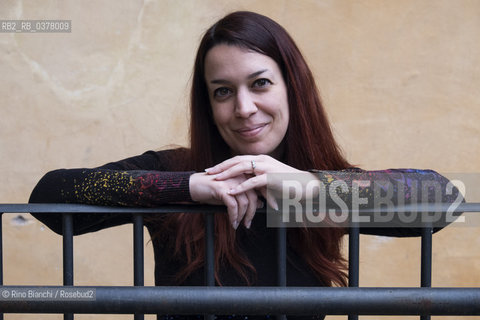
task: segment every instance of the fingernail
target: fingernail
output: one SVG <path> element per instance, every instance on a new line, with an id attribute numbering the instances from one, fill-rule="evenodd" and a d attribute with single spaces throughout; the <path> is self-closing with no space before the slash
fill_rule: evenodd
<path id="1" fill-rule="evenodd" d="M 264 205 L 263 201 L 259 201 L 257 204 L 257 209 L 260 209 L 264 207 Z"/>
<path id="2" fill-rule="evenodd" d="M 238 227 L 238 223 L 236 220 L 233 224 L 233 228 L 236 230 Z"/>
<path id="3" fill-rule="evenodd" d="M 277 212 L 279 209 L 278 204 L 277 203 L 273 203 L 273 210 L 274 208 Z"/>
<path id="4" fill-rule="evenodd" d="M 208 173 L 211 169 L 212 168 L 208 168 L 204 169 L 205 172 Z"/>
<path id="5" fill-rule="evenodd" d="M 249 229 L 250 229 L 251 226 L 251 222 L 253 221 L 250 221 L 246 224 L 246 228 Z"/>

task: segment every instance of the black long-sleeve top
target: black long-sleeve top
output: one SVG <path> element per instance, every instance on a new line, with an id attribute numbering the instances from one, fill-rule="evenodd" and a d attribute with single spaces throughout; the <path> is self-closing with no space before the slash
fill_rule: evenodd
<path id="1" fill-rule="evenodd" d="M 167 203 L 192 202 L 189 190 L 189 178 L 193 171 L 177 171 L 177 160 L 186 154 L 182 148 L 156 152 L 152 151 L 120 161 L 109 163 L 100 167 L 91 169 L 62 169 L 49 172 L 40 180 L 32 192 L 29 203 L 76 203 L 112 206 L 135 206 L 152 207 Z M 266 227 L 266 217 L 255 215 L 250 229 L 238 228 L 236 238 L 237 244 L 248 257 L 252 265 L 256 268 L 257 278 L 254 286 L 276 286 L 276 280 L 276 229 Z M 175 280 L 176 274 L 186 262 L 180 257 L 175 257 L 173 253 L 174 233 L 152 237 L 155 263 L 155 284 L 159 286 L 176 285 Z M 74 214 L 74 234 L 78 235 L 128 223 L 132 220 L 127 215 L 96 213 L 98 214 Z M 409 194 L 408 180 L 414 177 L 420 180 L 433 180 L 443 186 L 449 181 L 432 170 L 397 169 L 380 171 L 362 171 L 368 179 L 378 178 L 397 182 L 401 180 L 405 182 L 405 194 Z M 309 287 L 322 285 L 308 266 L 295 251 L 287 247 L 287 286 Z M 360 232 L 372 234 L 392 236 L 419 236 L 419 230 L 410 228 L 363 228 Z M 226 266 L 219 273 L 223 286 L 245 286 L 243 279 L 232 269 Z M 35 214 L 33 215 L 56 233 L 62 233 L 62 222 L 60 214 Z M 204 286 L 204 269 L 198 269 L 189 276 L 182 285 L 191 286 Z M 158 221 L 154 223 L 146 219 L 145 225 L 151 235 L 158 234 Z M 319 173 L 321 178 L 328 184 L 337 178 L 335 172 Z M 458 190 L 451 195 L 442 195 L 442 201 L 452 203 L 457 196 Z M 365 188 L 361 190 L 363 196 L 371 195 L 372 190 Z M 179 318 L 179 316 L 162 316 L 166 318 Z M 313 317 L 321 320 L 322 315 Z"/>

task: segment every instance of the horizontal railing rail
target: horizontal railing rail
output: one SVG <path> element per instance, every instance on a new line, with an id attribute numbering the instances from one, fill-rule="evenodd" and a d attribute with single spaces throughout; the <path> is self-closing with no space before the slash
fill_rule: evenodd
<path id="1" fill-rule="evenodd" d="M 125 314 L 139 312 L 149 314 L 161 313 L 170 314 L 197 314 L 212 313 L 221 315 L 230 314 L 274 314 L 279 313 L 301 315 L 321 314 L 340 315 L 351 313 L 362 315 L 476 315 L 480 314 L 480 289 L 474 288 L 308 288 L 290 287 L 286 288 L 264 287 L 215 287 L 209 288 L 193 287 L 73 287 L 82 293 L 92 291 L 92 301 L 83 301 L 79 300 L 67 301 L 42 300 L 30 301 L 26 304 L 13 301 L 0 300 L 0 307 L 3 312 L 54 313 L 92 313 Z M 4 286 L 3 290 L 49 290 L 54 293 L 64 290 L 64 286 L 30 287 L 18 287 Z"/>
<path id="2" fill-rule="evenodd" d="M 189 205 L 167 205 L 154 208 L 106 207 L 75 204 L 0 204 L 0 216 L 4 213 L 63 213 L 63 286 L 3 286 L 3 275 L 2 227 L 0 218 L 0 313 L 65 313 L 64 319 L 73 319 L 73 313 L 135 314 L 135 319 L 142 319 L 144 314 L 205 314 L 206 319 L 212 319 L 214 314 L 272 314 L 283 320 L 285 314 L 318 314 L 349 315 L 349 319 L 357 319 L 357 315 L 420 315 L 422 319 L 429 319 L 430 315 L 480 315 L 480 288 L 431 288 L 432 244 L 432 227 L 424 227 L 421 236 L 421 288 L 359 288 L 359 227 L 354 225 L 349 228 L 349 288 L 308 288 L 286 287 L 286 228 L 278 228 L 277 246 L 278 274 L 277 280 L 278 287 L 215 287 L 214 274 L 214 212 L 225 211 L 223 206 Z M 202 213 L 206 215 L 205 287 L 144 287 L 143 216 L 148 214 L 175 213 L 178 212 Z M 131 214 L 133 223 L 134 269 L 134 287 L 101 286 L 89 287 L 74 286 L 73 255 L 73 215 L 83 213 L 104 213 Z M 364 210 L 368 212 L 428 212 L 450 209 L 450 204 L 440 205 L 410 206 Z M 460 203 L 453 212 L 480 212 L 480 203 Z M 63 291 L 69 291 L 70 296 L 77 294 L 78 299 L 53 296 Z M 28 290 L 38 293 L 29 299 Z"/>

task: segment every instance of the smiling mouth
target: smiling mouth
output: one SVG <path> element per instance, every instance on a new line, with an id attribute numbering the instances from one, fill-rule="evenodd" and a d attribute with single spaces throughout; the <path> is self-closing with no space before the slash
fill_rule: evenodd
<path id="1" fill-rule="evenodd" d="M 263 124 L 254 125 L 249 127 L 245 127 L 234 131 L 236 132 L 241 136 L 246 138 L 253 137 L 254 137 L 260 133 L 268 124 L 269 123 L 261 123 Z"/>

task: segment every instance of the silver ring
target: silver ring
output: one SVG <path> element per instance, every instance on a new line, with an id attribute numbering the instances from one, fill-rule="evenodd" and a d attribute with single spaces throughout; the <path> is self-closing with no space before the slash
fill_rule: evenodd
<path id="1" fill-rule="evenodd" d="M 251 160 L 251 165 L 253 174 L 255 174 L 255 172 L 256 164 L 254 160 Z"/>

